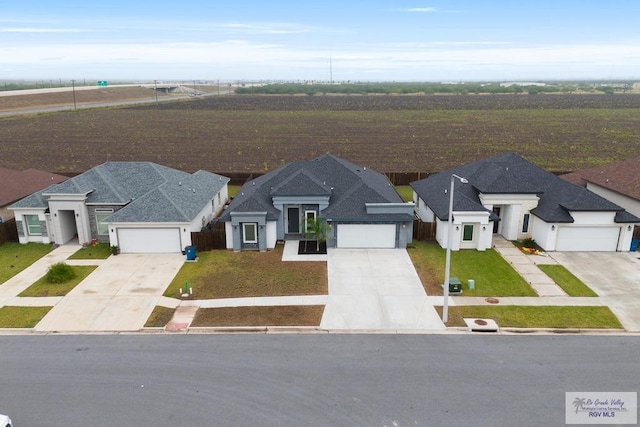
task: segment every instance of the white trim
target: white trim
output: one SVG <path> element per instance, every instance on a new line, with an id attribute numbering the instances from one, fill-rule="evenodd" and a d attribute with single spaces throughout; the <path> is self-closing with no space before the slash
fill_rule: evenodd
<path id="1" fill-rule="evenodd" d="M 461 241 L 465 243 L 471 243 L 475 241 L 475 224 L 471 223 L 463 223 L 462 226 Z M 466 227 L 471 227 L 471 238 L 469 239 L 465 239 L 465 231 Z"/>
<path id="2" fill-rule="evenodd" d="M 309 220 L 308 214 L 310 214 L 311 213 L 313 217 L 313 221 L 315 222 L 317 217 L 317 212 L 314 210 L 305 210 L 304 218 L 305 226 L 305 233 L 308 233 L 313 230 L 311 230 L 309 229 L 309 225 L 310 225 L 308 220 Z"/>
<path id="3" fill-rule="evenodd" d="M 245 222 L 247 223 L 242 223 L 243 239 L 243 243 L 248 243 L 252 244 L 254 243 L 258 243 L 258 224 L 254 222 Z M 247 230 L 247 226 L 252 226 L 254 231 L 253 231 L 255 238 L 252 240 L 248 240 L 246 230 Z"/>

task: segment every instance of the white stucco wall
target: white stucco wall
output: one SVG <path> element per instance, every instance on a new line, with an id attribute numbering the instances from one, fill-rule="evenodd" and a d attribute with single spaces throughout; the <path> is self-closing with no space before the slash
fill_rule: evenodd
<path id="1" fill-rule="evenodd" d="M 507 240 L 520 240 L 531 236 L 532 228 L 531 220 L 533 215 L 530 216 L 529 233 L 522 233 L 523 222 L 525 214 L 529 213 L 538 205 L 539 197 L 532 194 L 480 194 L 481 203 L 489 210 L 493 210 L 494 206 L 501 207 L 500 217 L 501 221 L 499 227 L 499 233 L 504 236 Z"/>
<path id="2" fill-rule="evenodd" d="M 226 248 L 229 249 L 233 249 L 233 227 L 231 222 L 225 222 L 225 230 Z"/>
<path id="3" fill-rule="evenodd" d="M 557 236 L 557 227 L 553 224 L 547 223 L 536 217 L 532 215 L 532 219 L 535 218 L 533 222 L 530 227 L 531 232 L 531 236 L 535 241 L 538 245 L 546 251 L 550 251 L 555 249 L 556 240 Z M 552 225 L 554 229 L 552 231 Z"/>
<path id="4" fill-rule="evenodd" d="M 426 204 L 422 199 L 418 197 L 414 191 L 413 196 L 413 200 L 415 205 L 414 208 L 416 214 L 421 221 L 426 222 L 435 222 L 435 216 L 433 212 Z"/>
<path id="5" fill-rule="evenodd" d="M 53 232 L 56 237 L 55 243 L 62 245 L 67 242 L 74 233 L 77 232 L 78 243 L 82 244 L 91 242 L 91 235 L 90 222 L 87 208 L 84 203 L 85 198 L 83 196 L 76 200 L 55 200 L 53 196 L 49 201 L 49 206 L 51 218 L 51 222 L 54 228 Z M 68 221 L 69 214 L 64 212 L 72 212 L 75 219 L 75 224 Z"/>
<path id="6" fill-rule="evenodd" d="M 277 222 L 275 221 L 268 221 L 266 224 L 267 246 L 268 249 L 272 249 L 275 248 L 277 241 Z"/>
<path id="7" fill-rule="evenodd" d="M 622 207 L 629 212 L 636 216 L 640 217 L 640 201 L 600 186 L 596 184 L 588 183 L 586 188 L 601 196 L 614 203 Z"/>
<path id="8" fill-rule="evenodd" d="M 569 213 L 574 220 L 573 225 L 618 225 L 614 223 L 615 218 L 615 212 L 588 212 L 570 211 Z"/>
<path id="9" fill-rule="evenodd" d="M 489 221 L 489 212 L 461 212 L 453 211 L 453 218 L 452 243 L 451 250 L 456 251 L 462 249 L 471 249 L 484 250 L 491 248 L 492 238 L 492 227 Z M 436 231 L 436 239 L 442 248 L 447 248 L 449 227 L 447 221 L 442 221 L 436 219 L 437 224 Z M 464 224 L 472 224 L 474 227 L 474 237 L 473 241 L 467 242 L 462 242 L 463 230 Z"/>

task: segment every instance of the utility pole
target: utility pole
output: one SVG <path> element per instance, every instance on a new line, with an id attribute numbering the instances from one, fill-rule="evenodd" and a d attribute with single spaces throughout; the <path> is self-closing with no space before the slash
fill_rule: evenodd
<path id="1" fill-rule="evenodd" d="M 74 101 L 74 110 L 78 109 L 77 108 L 76 104 L 75 87 L 75 80 L 72 79 L 71 81 L 72 83 L 73 101 Z"/>
<path id="2" fill-rule="evenodd" d="M 157 105 L 158 102 L 157 85 L 157 80 L 154 80 L 155 96 L 155 101 Z"/>
<path id="3" fill-rule="evenodd" d="M 194 87 L 194 96 L 198 95 L 197 94 L 197 89 L 196 82 L 195 80 L 193 81 Z"/>

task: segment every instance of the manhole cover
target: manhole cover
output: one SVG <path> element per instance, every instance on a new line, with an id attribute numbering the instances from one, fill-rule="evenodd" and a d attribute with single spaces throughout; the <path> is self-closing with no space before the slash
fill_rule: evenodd
<path id="1" fill-rule="evenodd" d="M 473 322 L 476 324 L 482 326 L 484 326 L 488 324 L 488 322 L 484 320 L 480 319 L 477 319 Z"/>
<path id="2" fill-rule="evenodd" d="M 491 304 L 495 304 L 499 303 L 499 299 L 497 298 L 492 297 L 488 297 L 484 300 L 488 303 Z"/>

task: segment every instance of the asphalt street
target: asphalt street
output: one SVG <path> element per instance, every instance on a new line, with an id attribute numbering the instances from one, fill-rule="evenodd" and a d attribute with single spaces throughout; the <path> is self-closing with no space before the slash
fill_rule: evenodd
<path id="1" fill-rule="evenodd" d="M 9 413 L 17 426 L 225 426 L 274 425 L 343 426 L 467 426 L 521 426 L 564 425 L 566 391 L 637 391 L 640 385 L 640 340 L 635 336 L 390 335 L 322 334 L 298 335 L 275 334 L 217 335 L 162 335 L 90 335 L 0 336 L 0 413 Z"/>

